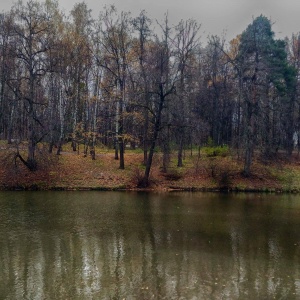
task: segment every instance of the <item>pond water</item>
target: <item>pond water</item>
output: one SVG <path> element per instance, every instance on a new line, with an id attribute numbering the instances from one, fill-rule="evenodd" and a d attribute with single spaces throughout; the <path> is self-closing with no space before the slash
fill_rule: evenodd
<path id="1" fill-rule="evenodd" d="M 115 192 L 0 192 L 0 299 L 222 299 L 300 299 L 300 196 L 292 195 L 177 193 L 162 194 Z"/>

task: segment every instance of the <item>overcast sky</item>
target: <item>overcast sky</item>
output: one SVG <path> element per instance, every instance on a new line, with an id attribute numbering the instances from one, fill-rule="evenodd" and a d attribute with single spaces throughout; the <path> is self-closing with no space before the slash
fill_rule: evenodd
<path id="1" fill-rule="evenodd" d="M 100 10 L 106 5 L 115 4 L 118 10 L 131 11 L 134 16 L 138 14 L 141 10 L 145 9 L 151 19 L 162 20 L 165 12 L 168 12 L 171 23 L 176 24 L 180 19 L 184 19 L 194 18 L 201 26 L 201 34 L 204 40 L 209 34 L 220 35 L 224 32 L 226 33 L 226 40 L 230 40 L 238 34 L 242 33 L 251 22 L 253 18 L 262 14 L 271 19 L 274 24 L 273 29 L 277 38 L 289 37 L 294 33 L 300 32 L 300 0 L 85 0 L 89 8 L 92 9 L 94 18 L 98 16 Z M 81 2 L 81 0 L 59 0 L 60 7 L 64 9 L 67 14 L 75 3 Z M 5 12 L 9 10 L 14 0 L 0 0 L 0 10 Z"/>

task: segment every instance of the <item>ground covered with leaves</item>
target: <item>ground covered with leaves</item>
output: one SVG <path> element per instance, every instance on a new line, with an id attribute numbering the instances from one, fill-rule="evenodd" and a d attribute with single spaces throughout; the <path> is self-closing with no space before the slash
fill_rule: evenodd
<path id="1" fill-rule="evenodd" d="M 114 152 L 103 148 L 96 151 L 96 159 L 92 160 L 90 156 L 85 157 L 81 151 L 74 153 L 69 145 L 65 145 L 61 155 L 49 154 L 46 146 L 40 146 L 37 152 L 38 168 L 35 172 L 29 171 L 15 155 L 16 151 L 15 146 L 2 143 L 0 150 L 0 189 L 17 190 L 83 190 L 87 189 L 104 190 L 124 190 L 135 189 L 144 171 L 142 151 L 136 150 L 126 150 L 125 155 L 125 170 L 119 170 L 119 161 L 114 159 Z M 290 160 L 279 157 L 271 162 L 256 159 L 253 164 L 251 177 L 245 178 L 242 173 L 243 161 L 231 153 L 201 153 L 200 157 L 195 153 L 186 152 L 184 162 L 184 166 L 179 169 L 176 165 L 176 153 L 171 156 L 167 172 L 162 172 L 162 154 L 157 152 L 154 157 L 153 167 L 151 172 L 149 190 L 161 191 L 178 190 L 186 190 L 195 191 L 199 190 L 246 191 L 287 192 L 300 192 L 300 160 L 297 154 Z M 23 155 L 26 155 L 25 146 Z"/>

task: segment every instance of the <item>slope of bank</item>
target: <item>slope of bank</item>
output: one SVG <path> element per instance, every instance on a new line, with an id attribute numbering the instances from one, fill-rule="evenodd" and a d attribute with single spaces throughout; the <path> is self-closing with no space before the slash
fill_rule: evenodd
<path id="1" fill-rule="evenodd" d="M 136 190 L 137 183 L 143 174 L 144 168 L 142 164 L 143 154 L 129 150 L 125 153 L 125 170 L 118 169 L 119 161 L 114 159 L 114 153 L 107 151 L 101 151 L 96 156 L 96 161 L 80 153 L 69 151 L 63 152 L 60 156 L 47 154 L 41 150 L 39 157 L 39 169 L 34 172 L 29 171 L 19 160 L 15 160 L 14 151 L 9 149 L 1 149 L 0 154 L 1 167 L 0 176 L 0 189 L 5 190 L 130 190 Z M 243 162 L 232 156 L 221 156 L 211 157 L 186 154 L 183 168 L 176 168 L 176 156 L 170 160 L 168 172 L 161 172 L 162 154 L 156 153 L 151 174 L 151 184 L 148 190 L 157 191 L 182 190 L 195 191 L 199 190 L 216 191 L 250 191 L 273 192 L 300 192 L 300 163 L 297 155 L 290 161 L 279 159 L 270 163 L 255 161 L 253 165 L 253 176 L 246 178 L 242 176 L 242 168 Z"/>

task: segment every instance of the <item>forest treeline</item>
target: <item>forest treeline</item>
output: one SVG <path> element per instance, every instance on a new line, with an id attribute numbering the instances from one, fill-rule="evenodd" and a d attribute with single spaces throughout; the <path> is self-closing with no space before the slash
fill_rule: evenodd
<path id="1" fill-rule="evenodd" d="M 147 186 L 154 152 L 158 146 L 163 154 L 163 167 L 167 169 L 170 151 L 178 151 L 178 167 L 182 166 L 184 149 L 209 143 L 215 146 L 227 145 L 244 157 L 244 176 L 250 176 L 254 150 L 267 159 L 275 159 L 277 151 L 284 151 L 290 156 L 299 139 L 300 112 L 299 97 L 300 35 L 296 34 L 284 40 L 275 38 L 270 20 L 262 15 L 254 19 L 240 35 L 227 43 L 224 37 L 209 36 L 206 44 L 202 47 L 200 26 L 196 20 L 182 20 L 176 25 L 170 24 L 167 13 L 161 22 L 149 19 L 145 10 L 135 17 L 128 12 L 118 12 L 114 6 L 104 7 L 99 14 L 99 18 L 93 20 L 90 10 L 84 2 L 75 4 L 69 15 L 63 14 L 56 0 L 48 0 L 42 3 L 37 1 L 17 2 L 10 11 L 0 14 L 0 138 L 16 144 L 17 157 L 31 170 L 37 169 L 36 151 L 40 141 L 49 144 L 49 152 L 56 151 L 58 155 L 64 142 L 71 141 L 75 152 L 79 143 L 84 144 L 85 151 L 95 156 L 95 145 L 102 144 L 115 149 L 115 155 L 121 169 L 125 167 L 124 151 L 127 144 L 144 150 L 145 173 L 140 186 Z M 20 141 L 27 141 L 26 155 L 17 148 Z"/>

